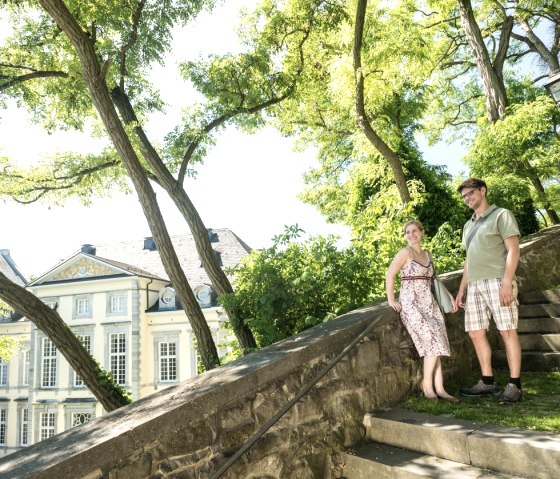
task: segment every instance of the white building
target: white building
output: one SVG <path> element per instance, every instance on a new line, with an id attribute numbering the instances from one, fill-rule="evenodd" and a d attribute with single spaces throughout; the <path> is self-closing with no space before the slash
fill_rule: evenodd
<path id="1" fill-rule="evenodd" d="M 58 312 L 104 369 L 112 373 L 114 380 L 131 392 L 133 401 L 197 375 L 197 357 L 193 344 L 194 335 L 187 318 L 176 299 L 174 290 L 166 276 L 153 239 L 147 238 L 139 241 L 97 246 L 85 245 L 77 252 L 28 284 L 27 288 Z M 0 361 L 0 454 L 7 454 L 102 415 L 104 410 L 52 343 L 32 322 L 16 314 L 0 319 L 0 334 L 22 339 L 23 346 L 21 353 L 8 363 Z M 220 327 L 226 319 L 224 311 L 216 305 L 216 295 L 198 257 L 192 236 L 188 234 L 172 238 L 181 263 L 218 345 L 224 342 L 227 333 Z M 228 229 L 208 230 L 217 258 L 224 267 L 234 266 L 250 251 L 249 247 Z M 24 280 L 6 250 L 1 250 L 0 271 L 22 285 Z"/>

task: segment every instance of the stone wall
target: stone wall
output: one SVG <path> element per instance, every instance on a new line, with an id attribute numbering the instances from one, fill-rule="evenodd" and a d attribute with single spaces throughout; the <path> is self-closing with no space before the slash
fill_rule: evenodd
<path id="1" fill-rule="evenodd" d="M 207 478 L 252 435 L 370 324 L 375 323 L 372 331 L 251 448 L 223 477 L 232 478 L 276 478 L 281 479 L 336 478 L 341 476 L 340 452 L 342 448 L 356 443 L 365 436 L 362 421 L 365 412 L 399 402 L 416 387 L 421 368 L 421 363 L 397 315 L 382 302 L 350 313 L 198 377 L 150 396 L 96 420 L 15 453 L 0 461 L 0 476 L 5 479 L 15 478 L 76 479 Z M 524 245 L 520 267 L 520 280 L 524 291 L 560 284 L 560 228 L 551 228 L 532 238 Z M 459 374 L 476 366 L 473 350 L 462 328 L 462 313 L 447 317 L 448 332 L 452 348 L 452 357 L 444 360 L 445 374 Z M 460 272 L 443 275 L 449 288 L 455 290 L 460 280 Z"/>

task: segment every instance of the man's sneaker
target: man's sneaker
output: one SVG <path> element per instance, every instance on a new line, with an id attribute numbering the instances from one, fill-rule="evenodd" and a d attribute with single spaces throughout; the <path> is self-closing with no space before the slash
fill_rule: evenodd
<path id="1" fill-rule="evenodd" d="M 509 403 L 507 404 L 515 403 L 521 400 L 522 396 L 522 390 L 512 383 L 508 383 L 503 392 L 498 398 L 498 403 L 500 404 Z"/>
<path id="2" fill-rule="evenodd" d="M 493 396 L 500 396 L 501 391 L 495 381 L 492 385 L 487 385 L 481 380 L 479 380 L 476 385 L 471 388 L 460 389 L 459 393 L 461 396 L 470 397 Z"/>

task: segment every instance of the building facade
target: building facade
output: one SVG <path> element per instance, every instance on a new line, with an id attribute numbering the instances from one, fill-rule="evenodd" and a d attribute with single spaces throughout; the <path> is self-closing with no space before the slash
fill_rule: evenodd
<path id="1" fill-rule="evenodd" d="M 46 304 L 55 309 L 101 366 L 112 374 L 114 380 L 130 392 L 133 401 L 197 375 L 198 366 L 194 334 L 187 318 L 163 269 L 156 246 L 151 237 L 140 241 L 97 246 L 87 245 L 27 285 L 28 289 Z M 0 361 L 0 453 L 7 454 L 103 415 L 105 411 L 48 337 L 26 318 L 11 315 L 0 320 L 0 334 L 19 339 L 22 346 L 18 355 L 9 362 Z M 195 248 L 192 234 L 172 237 L 175 247 L 190 284 L 206 318 L 219 350 L 230 338 L 222 326 L 227 319 L 223 309 L 216 305 L 216 294 L 203 268 Z M 236 265 L 251 249 L 228 229 L 208 231 L 217 258 L 224 267 Z"/>

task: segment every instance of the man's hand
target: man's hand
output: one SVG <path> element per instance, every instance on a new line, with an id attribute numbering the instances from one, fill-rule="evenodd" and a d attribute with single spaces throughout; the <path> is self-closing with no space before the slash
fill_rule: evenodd
<path id="1" fill-rule="evenodd" d="M 514 300 L 513 287 L 511 283 L 502 280 L 502 281 L 499 293 L 500 304 L 503 306 L 507 306 L 511 305 Z"/>

